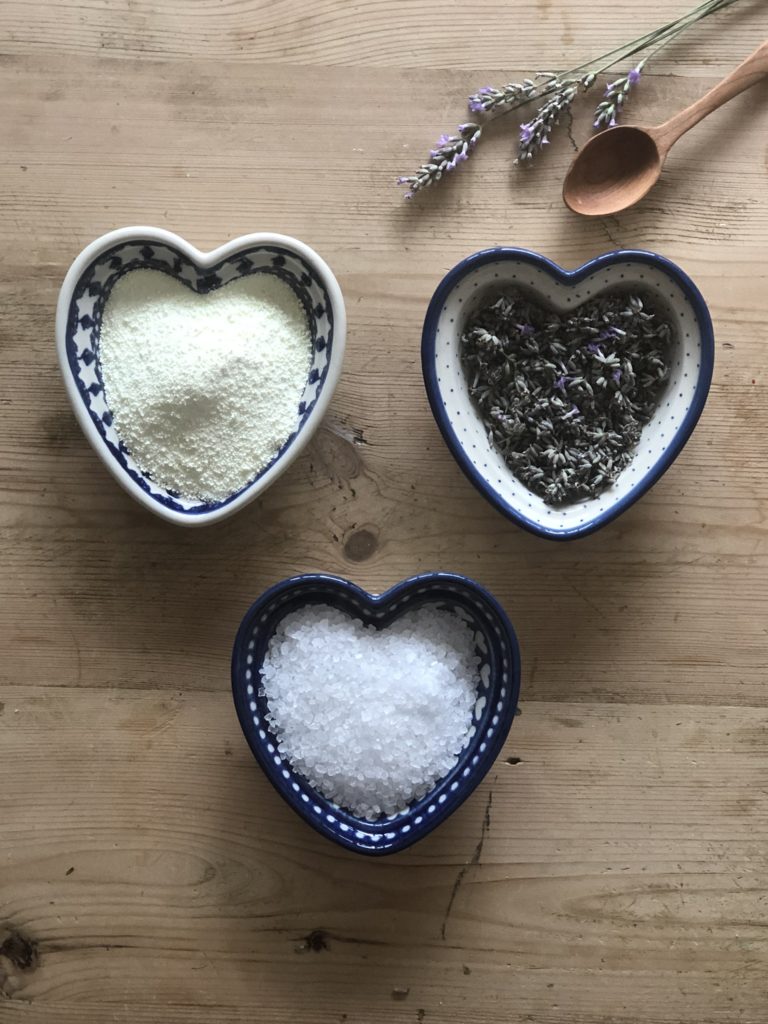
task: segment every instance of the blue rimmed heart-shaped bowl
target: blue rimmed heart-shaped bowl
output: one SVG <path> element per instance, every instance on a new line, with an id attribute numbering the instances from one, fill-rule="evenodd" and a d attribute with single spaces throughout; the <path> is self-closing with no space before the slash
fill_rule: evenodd
<path id="1" fill-rule="evenodd" d="M 316 430 L 331 399 L 340 374 L 345 344 L 346 318 L 341 289 L 327 264 L 306 244 L 283 235 L 264 233 L 242 236 L 208 253 L 201 252 L 176 234 L 154 227 L 129 227 L 110 232 L 88 245 L 73 263 L 64 280 L 58 301 L 56 327 L 59 363 L 73 409 L 84 433 L 115 478 L 133 497 L 162 518 L 184 525 L 204 525 L 229 516 L 266 489 L 293 461 Z M 274 274 L 290 285 L 303 305 L 310 329 L 312 358 L 304 390 L 296 410 L 295 427 L 273 460 L 236 493 L 217 503 L 192 503 L 158 485 L 138 467 L 115 430 L 112 413 L 106 404 L 99 357 L 99 341 L 104 308 L 114 285 L 124 274 L 137 269 L 153 269 L 171 276 L 198 294 L 205 294 L 256 273 Z"/>
<path id="2" fill-rule="evenodd" d="M 247 612 L 236 635 L 232 661 L 232 690 L 240 724 L 253 753 L 273 786 L 292 808 L 321 834 L 346 848 L 368 855 L 390 854 L 408 847 L 444 821 L 472 792 L 490 768 L 502 748 L 517 708 L 520 685 L 520 654 L 513 627 L 499 603 L 477 583 L 463 576 L 444 573 L 430 573 L 407 579 L 380 595 L 372 595 L 346 580 L 328 575 L 305 575 L 284 580 L 266 591 Z M 473 724 L 456 766 L 429 793 L 396 815 L 375 821 L 358 818 L 318 794 L 280 755 L 266 720 L 267 702 L 260 690 L 260 670 L 270 641 L 283 617 L 299 608 L 318 604 L 331 606 L 382 630 L 398 617 L 427 603 L 459 613 L 475 630 L 476 650 L 482 663 Z"/>
<path id="3" fill-rule="evenodd" d="M 439 284 L 428 307 L 422 335 L 422 371 L 432 411 L 450 451 L 468 478 L 501 513 L 535 534 L 554 539 L 570 539 L 585 535 L 608 523 L 641 497 L 673 463 L 693 431 L 705 404 L 711 380 L 714 360 L 714 341 L 711 319 L 703 297 L 689 277 L 671 261 L 654 253 L 631 250 L 613 252 L 598 257 L 569 272 L 539 254 L 516 248 L 496 248 L 475 253 L 454 267 Z M 631 462 L 610 487 L 595 498 L 551 507 L 516 478 L 489 440 L 480 415 L 471 402 L 461 362 L 460 339 L 466 323 L 479 304 L 506 288 L 522 289 L 543 307 L 560 312 L 572 311 L 591 298 L 611 290 L 632 289 L 648 295 L 672 322 L 674 341 L 671 374 L 651 422 L 645 426 Z"/>

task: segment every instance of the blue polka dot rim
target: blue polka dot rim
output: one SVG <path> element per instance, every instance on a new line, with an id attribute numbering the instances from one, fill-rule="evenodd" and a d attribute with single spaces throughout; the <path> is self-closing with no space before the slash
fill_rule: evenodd
<path id="1" fill-rule="evenodd" d="M 267 590 L 248 610 L 237 632 L 232 657 L 232 691 L 237 714 L 248 744 L 270 782 L 292 809 L 321 834 L 351 851 L 374 856 L 399 852 L 425 836 L 457 809 L 483 779 L 502 749 L 516 712 L 520 688 L 520 650 L 514 630 L 500 603 L 477 582 L 461 575 L 437 572 L 408 578 L 381 595 L 372 595 L 344 578 L 314 573 L 286 579 Z M 313 604 L 329 605 L 382 630 L 400 616 L 425 604 L 455 611 L 475 630 L 476 649 L 481 665 L 474 719 L 466 744 L 453 770 L 436 784 L 430 792 L 397 815 L 375 821 L 358 818 L 321 796 L 280 755 L 266 719 L 267 701 L 260 693 L 260 668 L 278 624 L 288 613 Z"/>

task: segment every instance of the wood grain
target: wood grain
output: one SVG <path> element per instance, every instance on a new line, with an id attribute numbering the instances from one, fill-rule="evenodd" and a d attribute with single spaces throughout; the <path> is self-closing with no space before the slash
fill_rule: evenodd
<path id="1" fill-rule="evenodd" d="M 194 0 L 0 0 L 0 926 L 1 1024 L 243 1024 L 247 1021 L 391 1024 L 765 1024 L 768 819 L 768 429 L 765 268 L 768 89 L 761 85 L 713 115 L 673 149 L 663 179 L 646 202 L 619 217 L 583 222 L 562 209 L 558 191 L 574 148 L 565 131 L 530 175 L 511 167 L 513 126 L 498 126 L 462 173 L 409 209 L 392 180 L 419 162 L 438 133 L 463 117 L 465 96 L 479 85 L 595 54 L 686 9 L 686 3 L 541 0 L 408 0 Z M 348 356 L 330 416 L 306 453 L 262 499 L 222 525 L 191 533 L 154 520 L 116 487 L 78 430 L 56 373 L 52 316 L 62 274 L 81 246 L 109 228 L 139 222 L 168 226 L 204 249 L 250 230 L 275 229 L 307 240 L 331 263 L 345 292 L 350 324 Z M 497 243 L 527 245 L 570 267 L 616 246 L 655 248 L 679 262 L 697 281 L 712 309 L 717 338 L 716 376 L 702 422 L 673 468 L 638 505 L 600 534 L 568 546 L 537 541 L 504 521 L 466 482 L 442 443 L 425 400 L 418 353 L 423 312 L 440 276 L 467 253 Z M 422 568 L 463 571 L 490 587 L 513 617 L 524 650 L 523 713 L 489 779 L 449 822 L 409 853 L 375 864 L 335 850 L 292 816 L 262 778 L 240 735 L 228 691 L 229 649 L 242 612 L 267 584 L 297 571 L 336 571 L 376 591 Z M 705 92 L 767 35 L 765 5 L 746 0 L 652 62 L 633 103 L 632 117 L 656 124 Z M 571 132 L 576 144 L 586 139 L 590 106 L 581 106 Z"/>
<path id="2" fill-rule="evenodd" d="M 321 1018 L 414 1020 L 419 1007 L 437 1014 L 440 1000 L 455 1013 L 485 994 L 467 1020 L 493 1019 L 497 1000 L 502 1019 L 560 1021 L 572 1019 L 694 1021 L 725 1019 L 732 982 L 739 978 L 741 1011 L 757 1013 L 768 990 L 759 968 L 766 951 L 766 744 L 768 712 L 744 709 L 533 702 L 527 705 L 505 752 L 481 791 L 437 833 L 405 855 L 374 863 L 336 849 L 312 833 L 281 804 L 244 749 L 230 705 L 216 694 L 117 693 L 8 688 L 0 728 L 7 763 L 4 868 L 5 912 L 21 935 L 37 938 L 38 967 L 9 974 L 5 989 L 56 1019 L 60 1005 L 83 1004 L 83 1012 L 120 1016 L 151 999 L 173 1005 L 244 1007 L 257 996 L 266 1019 L 300 1018 L 320 1002 Z M 481 842 L 481 861 L 460 874 Z M 390 994 L 403 987 L 410 990 L 404 1006 Z M 28 751 L 43 747 L 46 756 L 35 766 Z M 449 912 L 449 893 L 457 878 L 461 882 Z M 365 993 L 373 1012 L 368 1018 L 359 993 Z M 321 949 L 304 948 L 314 932 Z"/>

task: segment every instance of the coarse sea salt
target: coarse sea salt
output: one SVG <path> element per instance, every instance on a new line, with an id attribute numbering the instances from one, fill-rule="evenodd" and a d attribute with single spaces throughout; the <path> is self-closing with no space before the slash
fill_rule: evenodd
<path id="1" fill-rule="evenodd" d="M 282 756 L 321 794 L 357 816 L 368 819 L 395 814 L 426 793 L 454 767 L 469 734 L 479 679 L 479 666 L 473 630 L 455 612 L 427 606 L 404 615 L 381 631 L 328 606 L 309 606 L 285 616 L 272 638 L 262 665 L 260 694 L 267 699 L 267 718 Z"/>
<path id="2" fill-rule="evenodd" d="M 299 409 L 311 361 L 311 338 L 306 314 L 292 287 L 271 273 L 255 273 L 202 295 L 160 271 L 141 269 L 129 272 L 117 281 L 105 305 L 99 344 L 99 356 L 106 397 L 118 433 L 140 470 L 161 486 L 189 501 L 218 502 L 239 491 L 271 462 L 298 426 Z"/>

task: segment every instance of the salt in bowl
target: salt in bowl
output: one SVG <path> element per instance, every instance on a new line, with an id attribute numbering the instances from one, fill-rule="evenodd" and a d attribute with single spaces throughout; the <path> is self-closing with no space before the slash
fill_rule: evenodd
<path id="1" fill-rule="evenodd" d="M 520 686 L 520 657 L 518 643 L 512 625 L 498 602 L 481 586 L 467 577 L 445 573 L 429 573 L 405 580 L 381 595 L 372 595 L 347 580 L 327 575 L 305 575 L 287 579 L 268 589 L 248 610 L 237 633 L 232 658 L 232 689 L 237 714 L 247 742 L 270 782 L 291 808 L 320 833 L 346 849 L 373 856 L 401 851 L 434 830 L 470 795 L 494 763 L 504 743 L 516 712 Z M 455 767 L 420 799 L 396 815 L 374 821 L 358 818 L 321 795 L 279 755 L 278 745 L 266 719 L 267 700 L 260 690 L 260 669 L 272 637 L 284 616 L 308 605 L 328 605 L 383 630 L 398 617 L 427 603 L 459 614 L 474 628 L 476 648 L 481 664 L 473 724 Z"/>

